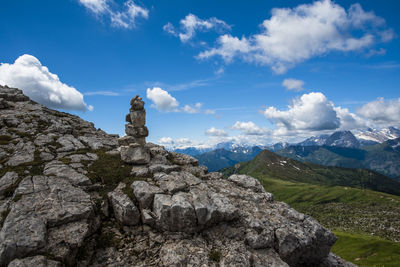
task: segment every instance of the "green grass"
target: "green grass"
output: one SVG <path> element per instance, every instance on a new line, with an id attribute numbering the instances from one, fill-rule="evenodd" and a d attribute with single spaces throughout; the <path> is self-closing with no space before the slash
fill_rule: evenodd
<path id="1" fill-rule="evenodd" d="M 400 244 L 390 240 L 400 240 L 400 233 L 388 230 L 391 228 L 400 230 L 400 197 L 370 190 L 336 186 L 324 186 L 284 181 L 263 176 L 257 176 L 267 191 L 273 193 L 276 200 L 286 202 L 297 210 L 311 216 L 324 226 L 334 231 L 339 239 L 332 249 L 337 255 L 360 266 L 400 266 Z M 371 236 L 372 232 L 377 236 Z"/>
<path id="2" fill-rule="evenodd" d="M 387 267 L 391 266 L 395 267 L 400 266 L 400 243 L 390 241 L 377 237 L 360 234 L 353 234 L 337 231 L 335 233 L 338 238 L 336 244 L 332 247 L 332 251 L 346 260 L 354 263 L 360 266 L 383 266 Z"/>

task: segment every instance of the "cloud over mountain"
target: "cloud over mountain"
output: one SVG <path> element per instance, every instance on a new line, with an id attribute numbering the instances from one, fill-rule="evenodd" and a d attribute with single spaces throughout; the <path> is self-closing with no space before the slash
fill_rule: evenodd
<path id="1" fill-rule="evenodd" d="M 77 110 L 81 111 L 92 110 L 93 106 L 88 106 L 84 101 L 83 95 L 77 89 L 62 82 L 56 74 L 51 73 L 47 67 L 42 65 L 38 59 L 32 55 L 24 54 L 16 59 L 13 64 L 5 63 L 1 63 L 0 68 L 0 84 L 21 89 L 27 95 L 33 100 L 48 107 L 69 110 Z"/>
<path id="2" fill-rule="evenodd" d="M 364 105 L 357 110 L 357 113 L 361 116 L 374 122 L 378 124 L 388 125 L 393 124 L 400 124 L 400 98 L 389 100 L 385 100 L 382 96 L 376 100 L 368 103 Z"/>
<path id="3" fill-rule="evenodd" d="M 308 94 L 304 94 L 299 98 L 294 99 L 287 110 L 279 110 L 274 107 L 268 107 L 263 111 L 263 115 L 276 125 L 276 134 L 291 135 L 308 132 L 332 131 L 338 129 L 354 129 L 362 126 L 364 122 L 357 115 L 350 113 L 348 109 L 337 107 L 332 102 L 327 99 L 325 95 L 319 92 L 312 92 Z"/>
<path id="4" fill-rule="evenodd" d="M 263 128 L 261 128 L 251 121 L 245 122 L 236 121 L 236 123 L 230 127 L 230 128 L 234 130 L 238 130 L 242 132 L 242 134 L 247 135 L 265 135 L 268 131 L 267 129 Z"/>
<path id="5" fill-rule="evenodd" d="M 205 132 L 206 135 L 211 136 L 220 136 L 218 137 L 228 136 L 227 132 L 222 129 L 218 129 L 214 127 L 210 127 L 212 128 L 207 129 Z"/>

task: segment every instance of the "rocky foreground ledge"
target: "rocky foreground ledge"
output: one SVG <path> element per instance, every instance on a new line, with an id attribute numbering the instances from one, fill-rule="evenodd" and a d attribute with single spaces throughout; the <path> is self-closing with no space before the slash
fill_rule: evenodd
<path id="1" fill-rule="evenodd" d="M 334 235 L 310 217 L 300 213 L 283 203 L 274 201 L 272 195 L 266 191 L 256 179 L 245 175 L 233 175 L 226 179 L 219 173 L 210 173 L 192 157 L 167 151 L 161 146 L 145 142 L 145 112 L 141 104 L 131 103 L 131 115 L 126 118 L 130 134 L 120 139 L 95 128 L 93 124 L 72 115 L 52 110 L 29 100 L 20 90 L 0 86 L 0 266 L 353 266 L 328 251 L 337 239 Z M 140 118 L 139 126 L 133 119 Z"/>

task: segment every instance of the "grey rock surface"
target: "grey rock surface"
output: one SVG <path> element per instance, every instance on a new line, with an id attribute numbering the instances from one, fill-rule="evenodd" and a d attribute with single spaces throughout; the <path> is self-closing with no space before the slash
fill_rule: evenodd
<path id="1" fill-rule="evenodd" d="M 226 179 L 218 172 L 209 173 L 194 157 L 166 151 L 164 147 L 144 142 L 149 130 L 144 126 L 145 119 L 144 102 L 138 96 L 132 99 L 127 128 L 127 136 L 122 138 L 108 134 L 76 116 L 49 109 L 30 100 L 20 90 L 0 86 L 0 133 L 5 141 L 0 144 L 0 220 L 0 266 L 274 266 L 353 266 L 329 252 L 337 237 L 309 216 L 299 213 L 285 204 L 273 200 L 272 194 L 266 192 L 259 182 L 250 176 L 234 175 Z"/>
<path id="2" fill-rule="evenodd" d="M 136 143 L 134 143 L 127 146 L 121 146 L 120 149 L 121 158 L 124 162 L 134 164 L 145 164 L 150 162 L 150 154 L 145 147 L 142 146 Z"/>
<path id="3" fill-rule="evenodd" d="M 116 219 L 119 222 L 124 225 L 135 225 L 139 224 L 140 220 L 140 213 L 139 211 L 131 199 L 121 190 L 127 186 L 121 183 L 114 191 L 108 193 L 108 197 Z"/>
<path id="4" fill-rule="evenodd" d="M 29 257 L 21 259 L 16 259 L 11 262 L 8 266 L 9 267 L 61 267 L 62 265 L 60 262 L 52 260 L 47 259 L 45 256 L 31 256 L 33 257 Z"/>

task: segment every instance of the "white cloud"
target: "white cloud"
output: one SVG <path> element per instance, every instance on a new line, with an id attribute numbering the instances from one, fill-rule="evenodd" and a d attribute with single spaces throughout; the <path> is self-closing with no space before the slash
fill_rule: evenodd
<path id="1" fill-rule="evenodd" d="M 232 129 L 241 131 L 243 135 L 264 135 L 268 133 L 268 130 L 264 128 L 261 128 L 252 122 L 251 121 L 245 122 L 236 121 L 236 123 L 230 127 Z"/>
<path id="2" fill-rule="evenodd" d="M 376 100 L 368 103 L 357 110 L 357 113 L 361 116 L 377 124 L 385 125 L 396 124 L 400 123 L 400 98 L 389 100 L 385 100 L 382 96 Z"/>
<path id="3" fill-rule="evenodd" d="M 283 73 L 293 66 L 310 58 L 323 55 L 333 51 L 339 51 L 344 52 L 361 50 L 379 42 L 387 42 L 394 38 L 394 31 L 386 27 L 384 19 L 377 16 L 372 12 L 365 12 L 359 4 L 354 4 L 347 10 L 330 0 L 322 0 L 307 4 L 303 4 L 293 8 L 273 8 L 271 18 L 263 21 L 261 33 L 239 38 L 227 34 L 220 36 L 217 40 L 217 46 L 202 52 L 198 55 L 199 60 L 219 55 L 227 64 L 237 57 L 247 62 L 270 66 L 275 73 Z"/>
<path id="4" fill-rule="evenodd" d="M 304 94 L 299 98 L 293 100 L 292 104 L 288 106 L 288 110 L 281 111 L 276 109 L 275 107 L 268 107 L 263 113 L 263 115 L 276 125 L 275 135 L 290 135 L 325 131 L 342 130 L 349 130 L 358 128 L 365 125 L 365 122 L 355 114 L 350 113 L 348 109 L 337 107 L 320 92 L 313 92 L 308 94 Z"/>
<path id="5" fill-rule="evenodd" d="M 158 87 L 153 87 L 153 89 L 148 88 L 146 94 L 147 98 L 151 100 L 153 102 L 152 106 L 161 111 L 177 111 L 178 105 L 179 107 L 179 102 L 166 91 Z"/>
<path id="6" fill-rule="evenodd" d="M 295 91 L 300 91 L 304 90 L 303 86 L 305 85 L 304 81 L 290 78 L 283 80 L 282 85 L 283 86 L 288 90 Z"/>
<path id="7" fill-rule="evenodd" d="M 199 113 L 200 112 L 202 107 L 202 103 L 197 103 L 193 105 L 185 105 L 182 109 L 183 112 L 192 114 L 197 113 Z"/>
<path id="8" fill-rule="evenodd" d="M 13 64 L 1 63 L 0 68 L 0 84 L 18 88 L 20 89 L 33 100 L 39 103 L 47 106 L 53 108 L 69 110 L 77 110 L 84 111 L 93 109 L 93 107 L 86 104 L 81 93 L 73 87 L 61 82 L 59 78 L 56 74 L 51 73 L 47 67 L 42 65 L 38 59 L 31 55 L 25 54 L 16 59 Z"/>
<path id="9" fill-rule="evenodd" d="M 188 41 L 194 37 L 197 31 L 201 31 L 203 32 L 213 30 L 219 32 L 230 29 L 230 26 L 223 21 L 218 19 L 214 17 L 204 20 L 199 18 L 193 14 L 188 14 L 185 18 L 180 21 L 180 32 L 169 22 L 163 26 L 163 30 L 170 34 L 179 38 L 184 43 Z"/>
<path id="10" fill-rule="evenodd" d="M 123 3 L 123 8 L 115 8 L 116 4 L 110 0 L 79 0 L 79 2 L 89 10 L 99 17 L 109 17 L 112 26 L 115 27 L 130 29 L 136 27 L 136 19 L 141 18 L 147 19 L 149 11 L 145 8 L 138 5 L 132 0 L 128 0 Z"/>
<path id="11" fill-rule="evenodd" d="M 222 129 L 218 129 L 214 127 L 210 127 L 212 128 L 206 130 L 205 133 L 207 135 L 212 136 L 216 136 L 221 137 L 228 136 L 228 133 Z"/>
<path id="12" fill-rule="evenodd" d="M 191 114 L 202 113 L 207 115 L 211 114 L 215 114 L 215 110 L 205 109 L 207 110 L 202 110 L 203 104 L 198 102 L 192 105 L 187 104 L 183 107 L 179 107 L 179 103 L 168 91 L 164 90 L 159 87 L 153 87 L 153 89 L 148 88 L 146 94 L 147 98 L 151 100 L 154 104 L 150 105 L 160 111 L 173 112 L 182 112 Z"/>
<path id="13" fill-rule="evenodd" d="M 173 139 L 170 137 L 163 137 L 159 139 L 158 143 L 162 144 L 163 145 L 169 145 L 173 143 Z"/>
<path id="14" fill-rule="evenodd" d="M 91 11 L 96 14 L 100 14 L 103 13 L 107 11 L 109 7 L 108 8 L 107 0 L 79 0 L 79 2 Z"/>

